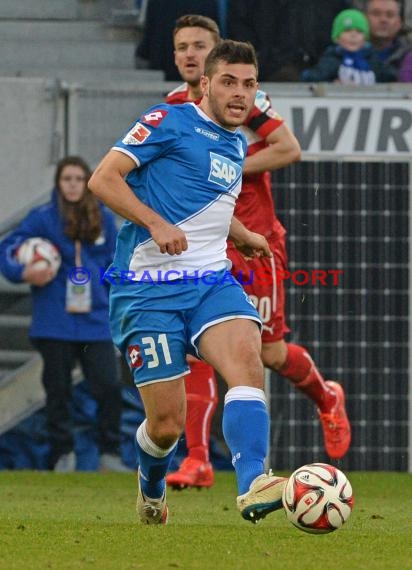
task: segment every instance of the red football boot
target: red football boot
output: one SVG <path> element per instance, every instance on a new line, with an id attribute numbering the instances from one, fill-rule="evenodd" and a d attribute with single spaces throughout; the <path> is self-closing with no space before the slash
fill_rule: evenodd
<path id="1" fill-rule="evenodd" d="M 345 395 L 341 385 L 333 381 L 325 381 L 328 386 L 336 395 L 336 402 L 330 410 L 322 413 L 318 412 L 322 427 L 326 451 L 330 458 L 335 459 L 341 459 L 347 452 L 349 448 L 351 440 L 351 428 L 345 407 Z"/>
<path id="2" fill-rule="evenodd" d="M 186 457 L 181 464 L 178 470 L 166 476 L 166 483 L 171 487 L 179 490 L 190 487 L 195 487 L 199 488 L 206 487 L 211 487 L 214 483 L 214 475 L 213 468 L 210 462 L 205 462 L 188 457 Z"/>

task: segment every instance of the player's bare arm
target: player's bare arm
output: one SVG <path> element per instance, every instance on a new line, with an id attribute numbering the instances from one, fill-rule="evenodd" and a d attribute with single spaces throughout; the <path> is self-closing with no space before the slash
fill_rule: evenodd
<path id="1" fill-rule="evenodd" d="M 243 168 L 243 173 L 246 174 L 260 173 L 260 172 L 276 170 L 289 165 L 300 160 L 301 156 L 301 149 L 298 141 L 288 126 L 284 123 L 269 134 L 265 139 L 268 146 L 251 155 L 246 157 Z"/>
<path id="2" fill-rule="evenodd" d="M 118 214 L 136 224 L 148 229 L 161 252 L 171 255 L 179 255 L 188 248 L 185 233 L 179 228 L 171 224 L 137 198 L 123 178 L 136 167 L 136 163 L 127 155 L 111 149 L 97 167 L 89 182 L 89 189 L 110 208 Z"/>
<path id="3" fill-rule="evenodd" d="M 251 259 L 254 257 L 272 257 L 272 253 L 266 238 L 262 235 L 248 230 L 237 218 L 233 217 L 229 231 L 229 237 L 232 241 L 237 249 L 244 255 L 246 259 Z"/>

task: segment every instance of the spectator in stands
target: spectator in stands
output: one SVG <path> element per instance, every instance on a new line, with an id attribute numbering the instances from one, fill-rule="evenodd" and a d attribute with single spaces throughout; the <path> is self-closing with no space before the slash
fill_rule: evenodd
<path id="1" fill-rule="evenodd" d="M 387 82 L 396 81 L 397 75 L 396 70 L 390 66 L 385 66 L 367 40 L 369 39 L 369 27 L 367 18 L 361 11 L 354 9 L 349 9 L 341 12 L 334 19 L 331 36 L 334 44 L 328 47 L 315 66 L 302 72 L 300 80 L 308 82 L 337 82 L 348 85 L 370 85 L 379 82 Z"/>
<path id="2" fill-rule="evenodd" d="M 279 0 L 272 2 L 265 0 L 229 0 L 228 15 L 228 37 L 242 41 L 250 41 L 258 51 L 260 81 L 299 81 L 301 71 L 314 65 L 330 42 L 330 36 L 329 32 L 334 18 L 341 10 L 351 7 L 351 2 L 347 0 Z"/>
<path id="3" fill-rule="evenodd" d="M 121 397 L 117 363 L 109 327 L 108 310 L 108 288 L 101 283 L 100 274 L 112 260 L 117 232 L 112 214 L 98 202 L 86 186 L 91 174 L 88 164 L 81 158 L 72 156 L 63 159 L 58 163 L 55 174 L 55 187 L 49 202 L 30 211 L 18 226 L 0 243 L 0 271 L 12 282 L 28 282 L 31 286 L 33 311 L 30 339 L 43 358 L 42 382 L 46 393 L 46 413 L 50 445 L 49 468 L 62 472 L 74 471 L 76 461 L 70 409 L 72 372 L 75 361 L 79 361 L 91 392 L 98 404 L 98 428 L 102 470 L 127 471 L 119 458 Z M 40 268 L 34 263 L 23 266 L 16 260 L 16 252 L 22 242 L 31 237 L 41 237 L 50 240 L 59 250 L 62 262 L 57 274 L 51 267 Z M 77 273 L 75 267 L 85 268 L 83 272 Z"/>
<path id="4" fill-rule="evenodd" d="M 412 82 L 412 51 L 409 51 L 404 57 L 401 64 L 399 71 L 398 77 L 398 81 L 407 83 Z"/>
<path id="5" fill-rule="evenodd" d="M 163 70 L 165 81 L 175 81 L 179 80 L 179 76 L 174 64 L 174 60 L 173 47 L 170 42 L 176 19 L 185 14 L 195 13 L 207 16 L 219 22 L 219 16 L 222 8 L 217 2 L 221 0 L 148 0 L 146 8 L 143 36 L 136 49 L 136 58 L 141 58 L 147 61 L 150 69 L 154 69 Z"/>
<path id="6" fill-rule="evenodd" d="M 378 53 L 379 57 L 386 67 L 394 67 L 398 72 L 398 80 L 404 82 L 408 82 L 412 81 L 411 56 L 406 59 L 406 55 L 412 51 L 412 43 L 407 31 L 402 25 L 401 12 L 401 4 L 396 0 L 368 0 L 366 7 L 366 13 L 370 27 L 370 37 L 372 45 Z"/>

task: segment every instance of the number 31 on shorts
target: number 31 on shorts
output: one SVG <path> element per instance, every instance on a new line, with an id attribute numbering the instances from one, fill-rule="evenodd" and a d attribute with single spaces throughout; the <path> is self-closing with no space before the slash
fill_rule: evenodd
<path id="1" fill-rule="evenodd" d="M 147 360 L 147 364 L 148 368 L 153 368 L 158 367 L 161 359 L 167 365 L 172 363 L 169 347 L 166 334 L 163 333 L 158 335 L 157 340 L 155 340 L 153 336 L 148 336 L 142 337 L 142 346 L 144 354 L 148 357 L 151 357 L 151 360 Z"/>

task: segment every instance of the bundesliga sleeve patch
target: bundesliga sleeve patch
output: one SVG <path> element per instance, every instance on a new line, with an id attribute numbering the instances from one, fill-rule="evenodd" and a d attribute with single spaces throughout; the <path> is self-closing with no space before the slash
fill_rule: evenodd
<path id="1" fill-rule="evenodd" d="M 149 124 L 155 128 L 159 126 L 159 125 L 166 116 L 169 113 L 165 110 L 161 110 L 159 109 L 145 115 L 141 118 L 142 122 Z"/>
<path id="2" fill-rule="evenodd" d="M 122 141 L 124 144 L 131 145 L 138 145 L 143 143 L 151 134 L 151 133 L 145 126 L 138 122 L 137 122 L 131 130 L 125 136 Z"/>

